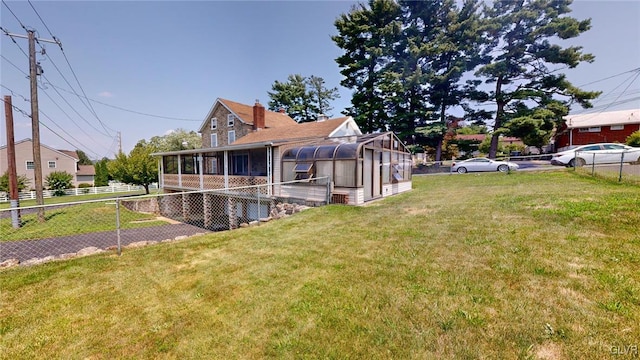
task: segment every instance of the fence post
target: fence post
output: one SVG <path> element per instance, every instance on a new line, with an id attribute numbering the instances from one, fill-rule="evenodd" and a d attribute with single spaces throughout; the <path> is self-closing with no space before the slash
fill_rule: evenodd
<path id="1" fill-rule="evenodd" d="M 326 205 L 329 205 L 331 201 L 331 179 L 328 177 L 327 176 L 326 183 L 327 183 L 326 190 Z"/>
<path id="2" fill-rule="evenodd" d="M 118 196 L 116 199 L 116 224 L 117 244 L 117 252 L 120 257 L 121 254 L 121 244 L 120 223 L 120 200 Z"/>
<path id="3" fill-rule="evenodd" d="M 620 182 L 622 181 L 622 177 L 624 162 L 624 157 L 625 153 L 624 150 L 621 154 L 621 157 L 619 171 L 619 177 L 618 181 Z"/>
<path id="4" fill-rule="evenodd" d="M 593 153 L 592 160 L 592 177 L 595 176 L 595 159 L 596 155 L 597 154 Z"/>
<path id="5" fill-rule="evenodd" d="M 260 185 L 258 185 L 257 190 L 257 215 L 258 225 L 260 225 L 261 216 L 260 212 L 261 208 L 260 197 Z"/>

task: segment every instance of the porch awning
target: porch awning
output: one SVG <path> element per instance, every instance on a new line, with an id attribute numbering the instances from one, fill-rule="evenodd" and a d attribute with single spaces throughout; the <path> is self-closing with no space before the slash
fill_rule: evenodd
<path id="1" fill-rule="evenodd" d="M 177 151 L 152 153 L 151 155 L 154 156 L 182 155 L 187 155 L 205 153 L 226 151 L 239 150 L 243 150 L 256 149 L 263 148 L 267 146 L 273 146 L 273 142 L 262 142 L 260 143 L 244 144 L 223 146 L 219 147 L 203 148 L 183 150 Z"/>

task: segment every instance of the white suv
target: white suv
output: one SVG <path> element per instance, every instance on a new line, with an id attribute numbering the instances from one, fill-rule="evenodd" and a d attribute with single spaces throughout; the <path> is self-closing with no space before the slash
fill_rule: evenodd
<path id="1" fill-rule="evenodd" d="M 552 165 L 566 166 L 570 167 L 597 164 L 619 164 L 622 160 L 625 162 L 637 162 L 640 158 L 640 149 L 622 144 L 612 143 L 601 143 L 599 144 L 592 144 L 580 146 L 554 154 L 551 160 Z M 624 159 L 622 157 L 624 153 Z"/>

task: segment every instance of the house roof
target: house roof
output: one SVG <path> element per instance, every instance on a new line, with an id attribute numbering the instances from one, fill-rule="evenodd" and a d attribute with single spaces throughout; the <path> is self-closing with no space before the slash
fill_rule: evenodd
<path id="1" fill-rule="evenodd" d="M 628 110 L 624 110 L 605 112 L 570 115 L 565 116 L 566 124 L 568 129 L 601 126 L 632 124 L 640 124 L 640 109 L 630 109 Z"/>
<path id="2" fill-rule="evenodd" d="M 224 107 L 232 113 L 239 119 L 246 124 L 253 125 L 254 121 L 253 116 L 253 105 L 248 105 L 221 98 L 218 98 L 207 115 L 200 127 L 199 130 L 201 132 L 211 118 L 216 107 L 219 104 Z M 289 126 L 293 124 L 297 124 L 297 122 L 285 113 L 269 111 L 265 109 L 265 127 L 268 128 L 282 127 Z"/>
<path id="3" fill-rule="evenodd" d="M 42 143 L 41 142 L 40 146 L 48 149 L 55 152 L 59 153 L 64 156 L 72 158 L 78 162 L 79 158 L 76 152 L 77 151 L 61 150 L 55 149 L 48 146 Z M 15 142 L 15 146 L 16 145 L 26 142 L 32 142 L 32 138 L 26 138 Z M 4 146 L 0 146 L 0 149 L 6 148 L 8 146 L 6 145 L 2 145 Z"/>
<path id="4" fill-rule="evenodd" d="M 76 158 L 74 159 L 79 159 L 79 156 L 78 156 L 76 151 L 64 150 L 56 150 L 71 157 Z"/>
<path id="5" fill-rule="evenodd" d="M 318 122 L 297 123 L 292 126 L 260 129 L 244 136 L 235 141 L 232 145 L 249 144 L 269 141 L 272 142 L 284 142 L 314 138 L 326 138 L 331 136 L 343 126 L 348 126 L 348 122 L 354 122 L 351 117 L 341 117 Z M 356 133 L 355 135 L 360 135 Z"/>
<path id="6" fill-rule="evenodd" d="M 95 167 L 92 165 L 78 165 L 78 170 L 76 174 L 76 175 L 89 176 L 95 176 Z"/>

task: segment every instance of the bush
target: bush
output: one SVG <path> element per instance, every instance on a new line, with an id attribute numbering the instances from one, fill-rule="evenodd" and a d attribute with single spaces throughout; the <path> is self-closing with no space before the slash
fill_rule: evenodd
<path id="1" fill-rule="evenodd" d="M 626 138 L 626 144 L 630 146 L 639 147 L 640 147 L 640 130 L 636 131 Z"/>
<path id="2" fill-rule="evenodd" d="M 88 183 L 81 183 L 77 186 L 79 190 L 80 188 L 80 193 L 84 194 L 88 194 L 89 192 L 89 188 L 92 188 L 93 186 L 92 184 Z"/>
<path id="3" fill-rule="evenodd" d="M 53 196 L 61 196 L 65 195 L 65 190 L 73 187 L 72 183 L 73 177 L 72 175 L 66 172 L 60 172 L 56 171 L 49 174 L 45 179 L 47 187 L 51 190 L 53 190 Z"/>
<path id="4" fill-rule="evenodd" d="M 8 170 L 1 176 L 0 177 L 0 192 L 4 192 L 9 193 L 9 179 Z M 22 175 L 18 175 L 17 177 L 17 181 L 18 191 L 21 191 L 27 188 L 27 186 L 30 181 L 26 176 Z"/>

